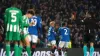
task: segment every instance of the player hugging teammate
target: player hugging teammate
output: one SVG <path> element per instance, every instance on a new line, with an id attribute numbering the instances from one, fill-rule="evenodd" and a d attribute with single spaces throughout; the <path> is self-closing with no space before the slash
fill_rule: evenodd
<path id="1" fill-rule="evenodd" d="M 51 46 L 51 50 L 52 54 L 51 52 L 52 56 L 54 56 L 55 49 L 59 48 L 58 49 L 59 53 L 59 56 L 63 55 L 61 53 L 63 47 L 65 50 L 65 52 L 67 52 L 67 48 L 71 48 L 70 35 L 70 30 L 67 26 L 66 22 L 64 22 L 62 23 L 62 27 L 60 27 L 58 31 L 59 32 L 58 35 L 55 31 L 55 23 L 56 22 L 52 21 L 51 20 L 50 25 L 48 32 L 48 38 L 47 36 L 48 41 L 48 45 Z M 56 36 L 59 36 L 60 38 L 59 44 L 57 48 L 56 41 Z"/>
<path id="2" fill-rule="evenodd" d="M 33 14 L 34 16 L 34 10 L 32 9 L 28 9 L 26 13 L 23 17 L 22 19 L 23 23 L 23 30 L 21 32 L 21 39 L 19 47 L 19 56 L 21 56 L 21 55 L 23 48 L 24 44 L 26 46 L 26 50 L 28 54 L 28 56 L 31 56 L 31 51 L 29 37 L 30 39 L 30 36 L 28 32 L 28 27 L 34 25 L 34 22 L 29 23 L 29 19 L 32 18 Z"/>
<path id="3" fill-rule="evenodd" d="M 41 18 L 40 17 L 38 17 L 35 15 L 35 12 L 34 9 L 28 9 L 28 11 L 26 12 L 26 14 L 23 16 L 23 29 L 21 33 L 21 41 L 20 41 L 20 46 L 19 47 L 20 48 L 19 51 L 20 53 L 19 53 L 20 55 L 19 56 L 21 56 L 22 49 L 24 44 L 26 46 L 26 50 L 28 54 L 28 56 L 31 56 L 32 53 L 33 53 L 36 47 L 37 42 L 38 43 L 39 38 L 38 38 L 38 30 L 40 30 L 40 33 L 42 30 L 41 30 L 42 24 L 41 24 Z M 30 49 L 30 47 L 31 46 L 30 43 L 32 43 L 32 49 Z M 32 50 L 32 53 L 31 53 Z M 41 34 L 42 34 L 42 33 Z"/>
<path id="4" fill-rule="evenodd" d="M 35 23 L 31 26 L 29 26 L 28 31 L 30 35 L 29 41 L 31 42 L 32 48 L 33 53 L 34 51 L 37 46 L 36 46 L 39 41 L 40 41 L 39 34 L 40 32 L 40 37 L 42 37 L 42 21 L 41 17 L 37 16 L 34 11 L 34 15 L 29 19 L 29 23 L 33 23 L 31 22 Z"/>

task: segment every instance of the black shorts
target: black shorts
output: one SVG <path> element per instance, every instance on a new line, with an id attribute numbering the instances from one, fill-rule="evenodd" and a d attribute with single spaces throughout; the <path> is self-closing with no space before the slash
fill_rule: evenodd
<path id="1" fill-rule="evenodd" d="M 84 36 L 84 43 L 88 43 L 96 41 L 95 40 L 95 35 L 90 33 L 86 34 Z"/>

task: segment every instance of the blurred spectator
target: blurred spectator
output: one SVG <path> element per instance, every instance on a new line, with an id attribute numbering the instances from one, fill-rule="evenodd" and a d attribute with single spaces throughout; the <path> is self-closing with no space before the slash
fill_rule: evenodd
<path id="1" fill-rule="evenodd" d="M 4 37 L 4 27 L 3 20 L 0 19 L 0 47 L 3 47 Z"/>

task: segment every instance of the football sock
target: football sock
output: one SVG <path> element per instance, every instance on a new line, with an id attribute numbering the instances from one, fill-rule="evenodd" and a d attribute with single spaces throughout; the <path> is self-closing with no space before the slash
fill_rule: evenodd
<path id="1" fill-rule="evenodd" d="M 61 55 L 61 48 L 59 48 L 58 51 L 59 55 Z"/>
<path id="2" fill-rule="evenodd" d="M 84 56 L 87 56 L 87 46 L 84 46 L 83 48 Z"/>
<path id="3" fill-rule="evenodd" d="M 6 46 L 6 56 L 10 56 L 10 45 L 8 43 Z"/>
<path id="4" fill-rule="evenodd" d="M 28 54 L 28 56 L 31 56 L 31 51 L 30 46 L 26 46 L 26 50 Z"/>
<path id="5" fill-rule="evenodd" d="M 14 56 L 18 56 L 19 52 L 18 50 L 19 48 L 18 49 L 18 44 L 15 44 L 14 49 Z"/>
<path id="6" fill-rule="evenodd" d="M 36 44 L 32 44 L 32 50 L 31 48 L 32 53 L 34 53 L 36 46 Z"/>
<path id="7" fill-rule="evenodd" d="M 53 55 L 56 49 L 55 45 L 54 47 L 51 48 L 51 51 Z"/>
<path id="8" fill-rule="evenodd" d="M 20 45 L 19 48 L 19 56 L 21 56 L 22 50 L 23 50 L 23 46 Z"/>
<path id="9" fill-rule="evenodd" d="M 51 49 L 51 52 L 54 54 L 55 49 Z"/>
<path id="10" fill-rule="evenodd" d="M 93 56 L 94 48 L 92 45 L 90 48 L 90 56 Z"/>

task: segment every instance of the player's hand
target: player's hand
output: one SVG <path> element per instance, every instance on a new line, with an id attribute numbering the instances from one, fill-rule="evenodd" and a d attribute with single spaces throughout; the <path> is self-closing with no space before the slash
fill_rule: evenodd
<path id="1" fill-rule="evenodd" d="M 30 22 L 29 26 L 33 26 L 32 22 L 31 24 Z"/>
<path id="2" fill-rule="evenodd" d="M 22 32 L 21 30 L 20 34 L 24 34 L 23 30 Z"/>
<path id="3" fill-rule="evenodd" d="M 31 22 L 34 26 L 35 22 L 34 21 Z"/>
<path id="4" fill-rule="evenodd" d="M 41 39 L 43 39 L 43 35 L 41 33 L 40 38 Z"/>
<path id="5" fill-rule="evenodd" d="M 41 35 L 41 38 L 43 38 L 43 35 Z"/>
<path id="6" fill-rule="evenodd" d="M 38 43 L 40 43 L 40 39 L 38 39 Z"/>
<path id="7" fill-rule="evenodd" d="M 36 23 L 34 21 L 30 23 L 30 26 L 32 26 Z"/>

